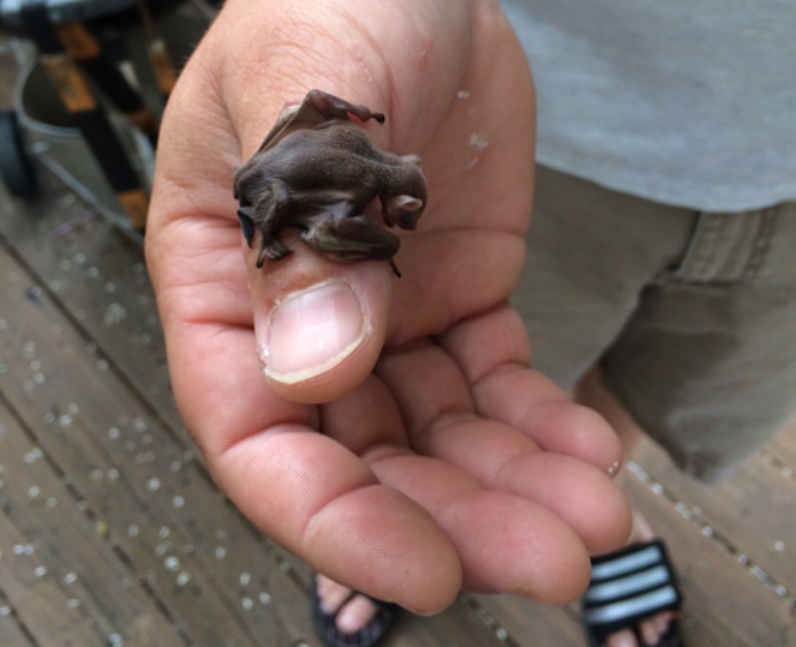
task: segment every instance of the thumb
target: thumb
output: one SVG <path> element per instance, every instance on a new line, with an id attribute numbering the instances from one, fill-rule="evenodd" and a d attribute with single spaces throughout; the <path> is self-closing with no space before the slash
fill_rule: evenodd
<path id="1" fill-rule="evenodd" d="M 256 267 L 257 251 L 243 244 L 251 291 L 257 348 L 266 378 L 273 389 L 288 400 L 306 403 L 323 403 L 336 399 L 359 385 L 372 370 L 383 346 L 392 294 L 393 275 L 388 263 L 374 262 L 343 264 L 330 260 L 309 250 L 294 234 L 282 233 L 282 242 L 295 253 L 278 261 L 266 259 L 261 270 Z"/>

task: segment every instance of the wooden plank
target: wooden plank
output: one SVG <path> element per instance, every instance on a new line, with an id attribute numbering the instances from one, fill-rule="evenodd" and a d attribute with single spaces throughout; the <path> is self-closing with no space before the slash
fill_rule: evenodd
<path id="1" fill-rule="evenodd" d="M 165 348 L 153 290 L 147 275 L 142 244 L 135 238 L 102 218 L 44 169 L 40 169 L 45 189 L 42 198 L 32 203 L 13 199 L 0 189 L 0 209 L 10 215 L 0 220 L 0 231 L 21 258 L 27 269 L 36 275 L 41 288 L 49 292 L 73 321 L 96 344 L 98 351 L 115 364 L 122 375 L 134 385 L 150 405 L 175 431 L 187 448 L 192 442 L 181 422 L 170 388 Z"/>
<path id="2" fill-rule="evenodd" d="M 0 581 L 21 622 L 41 645 L 70 645 L 103 646 L 114 643 L 140 647 L 156 644 L 166 647 L 178 647 L 184 644 L 146 590 L 115 553 L 113 545 L 103 537 L 86 513 L 78 509 L 73 494 L 53 470 L 46 454 L 31 443 L 5 407 L 0 406 L 0 455 L 2 459 L 2 522 L 0 526 L 0 549 L 5 557 L 0 563 Z M 20 630 L 17 640 L 26 639 Z"/>
<path id="3" fill-rule="evenodd" d="M 506 645 L 472 610 L 465 598 L 459 598 L 449 609 L 435 616 L 423 618 L 407 613 L 402 614 L 395 626 L 383 641 L 379 643 L 379 647 L 447 647 L 451 645 L 465 645 L 469 647 L 497 647 Z"/>
<path id="4" fill-rule="evenodd" d="M 796 596 L 796 479 L 784 475 L 776 463 L 766 459 L 763 454 L 756 455 L 720 486 L 705 486 L 677 471 L 661 451 L 650 443 L 645 443 L 638 458 L 655 480 L 665 483 L 673 498 L 702 527 L 741 559 L 746 560 L 771 587 L 785 587 L 784 595 Z"/>
<path id="5" fill-rule="evenodd" d="M 796 419 L 788 427 L 767 445 L 763 452 L 763 457 L 779 470 L 784 477 L 792 479 L 796 479 Z"/>
<path id="6" fill-rule="evenodd" d="M 682 508 L 677 508 L 669 497 L 673 494 L 664 490 L 664 495 L 656 494 L 649 484 L 636 478 L 628 478 L 627 485 L 631 498 L 666 542 L 679 573 L 685 596 L 684 619 L 684 644 L 705 647 L 760 647 L 793 645 L 794 625 L 792 600 L 780 597 L 762 583 L 749 568 L 741 563 L 698 524 L 684 518 Z"/>
<path id="7" fill-rule="evenodd" d="M 507 594 L 496 596 L 475 596 L 477 601 L 491 617 L 496 633 L 506 641 L 518 645 L 530 647 L 554 646 L 559 647 L 583 647 L 585 640 L 579 617 L 574 605 L 567 607 L 544 606 L 516 596 Z"/>
<path id="8" fill-rule="evenodd" d="M 18 619 L 17 614 L 2 591 L 0 589 L 0 644 L 4 647 L 37 647 L 28 636 L 24 627 Z"/>
<path id="9" fill-rule="evenodd" d="M 119 545 L 138 573 L 196 645 L 267 645 L 302 641 L 315 645 L 305 610 L 305 593 L 286 572 L 267 543 L 218 492 L 200 464 L 175 441 L 162 424 L 128 392 L 114 368 L 77 334 L 46 295 L 37 291 L 26 273 L 7 253 L 0 253 L 0 354 L 0 389 L 12 407 L 91 511 L 100 527 Z"/>

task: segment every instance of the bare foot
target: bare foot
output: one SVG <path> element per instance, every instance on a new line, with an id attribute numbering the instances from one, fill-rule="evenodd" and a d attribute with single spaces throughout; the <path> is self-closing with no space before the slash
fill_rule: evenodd
<path id="1" fill-rule="evenodd" d="M 335 624 L 341 632 L 353 634 L 367 626 L 380 610 L 367 596 L 357 594 L 351 589 L 335 582 L 324 576 L 316 574 L 317 588 L 321 609 L 325 613 L 331 615 L 337 614 L 335 618 Z"/>
<path id="2" fill-rule="evenodd" d="M 667 630 L 671 621 L 676 617 L 672 611 L 665 611 L 641 622 L 638 628 L 642 639 L 645 645 L 656 646 Z M 642 515 L 634 509 L 633 514 L 633 526 L 628 545 L 646 542 L 655 539 L 655 533 Z M 638 642 L 633 631 L 628 629 L 617 632 L 607 637 L 605 643 L 607 647 L 638 647 Z"/>

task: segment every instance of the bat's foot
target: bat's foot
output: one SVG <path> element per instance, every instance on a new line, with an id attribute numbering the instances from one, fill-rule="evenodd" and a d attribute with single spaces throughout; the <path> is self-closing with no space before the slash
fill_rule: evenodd
<path id="1" fill-rule="evenodd" d="M 272 260 L 276 261 L 280 260 L 293 253 L 293 251 L 285 246 L 278 240 L 274 240 L 268 244 L 263 245 L 258 256 L 256 263 L 257 269 L 262 268 L 266 257 Z"/>

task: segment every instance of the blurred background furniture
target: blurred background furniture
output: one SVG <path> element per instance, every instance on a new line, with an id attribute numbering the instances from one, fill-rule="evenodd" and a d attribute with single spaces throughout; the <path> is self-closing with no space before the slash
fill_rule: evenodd
<path id="1" fill-rule="evenodd" d="M 160 119 L 179 70 L 215 15 L 214 4 L 195 0 L 0 0 L 0 27 L 11 34 L 8 49 L 25 63 L 15 96 L 15 104 L 0 113 L 0 171 L 11 194 L 30 199 L 38 194 L 36 157 L 107 215 L 124 219 L 137 231 L 144 231 Z"/>

